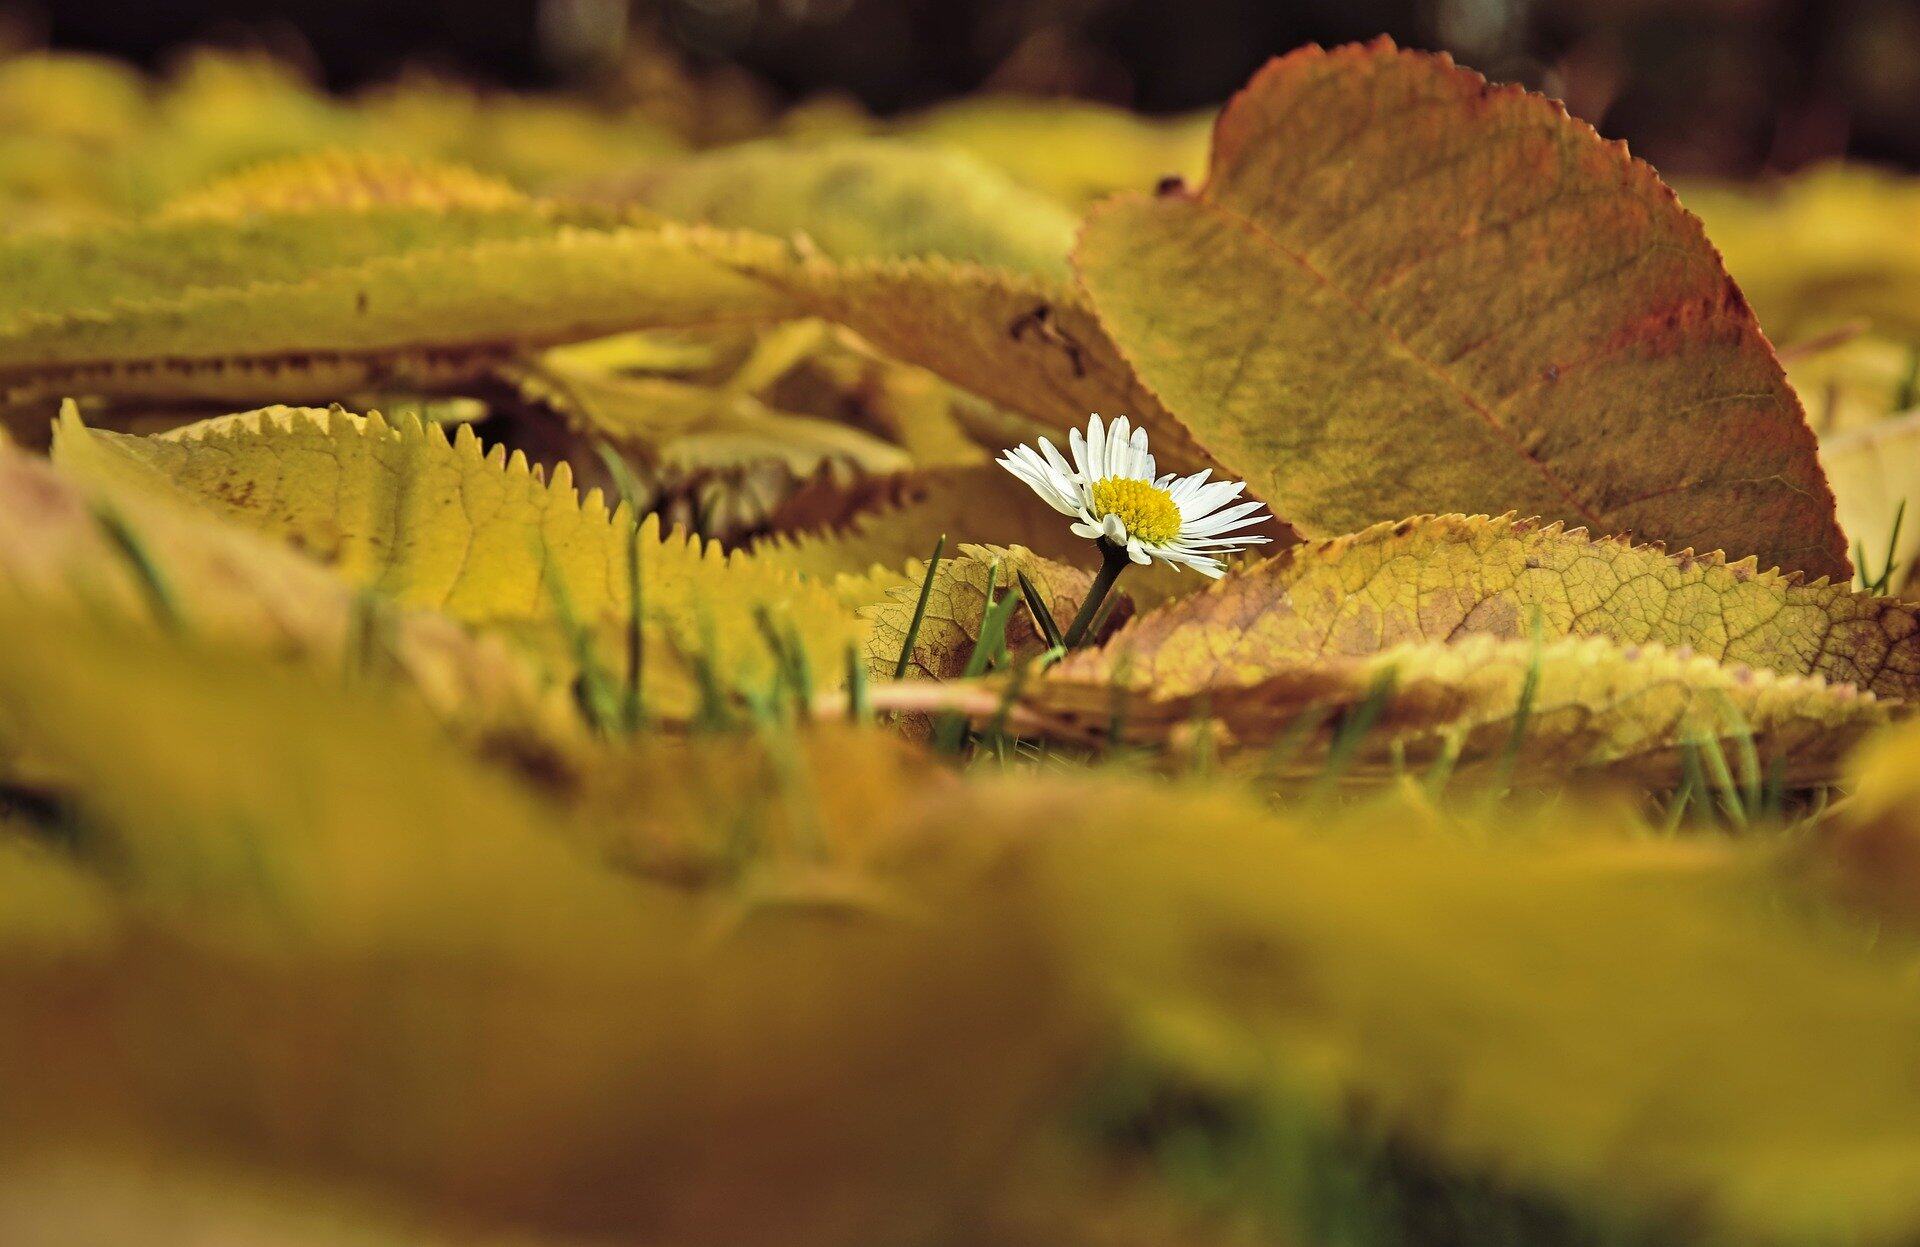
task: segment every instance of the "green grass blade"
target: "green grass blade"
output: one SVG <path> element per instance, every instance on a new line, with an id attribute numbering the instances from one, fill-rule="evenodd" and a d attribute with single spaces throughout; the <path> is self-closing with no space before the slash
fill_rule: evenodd
<path id="1" fill-rule="evenodd" d="M 1327 762 L 1315 784 L 1315 796 L 1323 796 L 1335 786 L 1344 774 L 1393 695 L 1397 682 L 1397 671 L 1388 668 L 1377 676 L 1365 699 L 1344 715 L 1330 747 Z"/>
<path id="2" fill-rule="evenodd" d="M 111 545 L 127 562 L 154 618 L 169 631 L 183 634 L 186 630 L 186 620 L 170 579 L 148 549 L 145 543 L 121 514 L 105 503 L 94 505 L 93 514 L 96 522 Z"/>
<path id="3" fill-rule="evenodd" d="M 916 606 L 894 669 L 893 678 L 898 681 L 905 678 L 930 598 L 935 576 L 939 567 L 947 535 L 942 534 L 937 540 L 925 573 Z"/>
<path id="4" fill-rule="evenodd" d="M 868 675 L 864 661 L 857 647 L 850 643 L 846 648 L 845 657 L 849 720 L 857 725 L 872 722 L 872 713 L 868 691 Z"/>
<path id="5" fill-rule="evenodd" d="M 637 731 L 644 725 L 644 672 L 645 646 L 643 622 L 644 584 L 640 531 L 640 487 L 626 460 L 605 442 L 596 442 L 595 449 L 609 473 L 631 520 L 627 537 L 627 576 L 629 592 L 629 610 L 625 628 L 627 670 L 622 709 L 624 724 L 629 732 Z"/>
<path id="6" fill-rule="evenodd" d="M 558 622 L 569 643 L 577 669 L 574 690 L 576 703 L 590 726 L 600 734 L 611 735 L 622 725 L 621 701 L 612 680 L 599 661 L 590 633 L 579 621 L 564 583 L 550 562 L 545 569 L 544 582 Z"/>
<path id="7" fill-rule="evenodd" d="M 1023 597 L 1048 648 L 1065 650 L 1063 636 L 1042 595 L 1024 570 L 1017 570 L 1016 573 Z"/>
<path id="8" fill-rule="evenodd" d="M 1510 787 L 1531 721 L 1542 673 L 1544 645 L 1542 620 L 1536 611 L 1531 624 L 1532 650 L 1528 668 L 1518 695 L 1512 726 L 1496 766 L 1493 790 L 1501 793 Z"/>

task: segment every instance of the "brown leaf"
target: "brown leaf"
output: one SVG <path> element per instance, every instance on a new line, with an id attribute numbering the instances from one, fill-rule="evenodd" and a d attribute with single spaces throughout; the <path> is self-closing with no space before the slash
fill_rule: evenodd
<path id="1" fill-rule="evenodd" d="M 1075 257 L 1101 321 L 1143 380 L 1202 445 L 1303 532 L 1327 536 L 1423 510 L 1535 514 L 1604 532 L 1759 557 L 1763 565 L 1841 577 L 1849 565 L 1802 410 L 1744 300 L 1699 227 L 1652 171 L 1541 96 L 1490 84 L 1442 56 L 1399 51 L 1385 40 L 1327 51 L 1309 47 L 1269 63 L 1219 118 L 1210 178 L 1202 190 L 1117 200 L 1091 215 Z"/>

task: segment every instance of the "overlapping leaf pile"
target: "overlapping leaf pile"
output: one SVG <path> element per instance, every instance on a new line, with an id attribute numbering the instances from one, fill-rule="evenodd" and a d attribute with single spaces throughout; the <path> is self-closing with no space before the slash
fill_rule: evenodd
<path id="1" fill-rule="evenodd" d="M 1707 228 L 1644 166 L 1541 97 L 1384 42 L 1277 58 L 1204 129 L 1079 107 L 976 100 L 885 123 L 816 105 L 777 115 L 752 88 L 646 60 L 597 101 L 491 97 L 420 78 L 341 102 L 264 63 L 199 56 L 159 83 L 85 59 L 0 59 L 0 969 L 11 1006 L 0 1012 L 0 1241 L 444 1243 L 1905 1242 L 1920 1231 L 1920 1107 L 1912 1074 L 1920 841 L 1907 711 L 1920 689 L 1920 606 L 1902 596 L 1920 527 L 1899 519 L 1912 482 L 1911 187 L 1838 170 L 1766 194 L 1702 189 Z M 1081 649 L 1054 643 L 1092 589 L 1097 552 L 991 457 L 1098 412 L 1130 415 L 1166 470 L 1213 470 L 1272 507 L 1272 556 L 1234 560 L 1220 581 L 1133 568 Z"/>

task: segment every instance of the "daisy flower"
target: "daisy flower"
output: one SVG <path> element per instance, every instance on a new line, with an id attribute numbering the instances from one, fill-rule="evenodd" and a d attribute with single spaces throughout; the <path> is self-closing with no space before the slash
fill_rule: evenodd
<path id="1" fill-rule="evenodd" d="M 1108 426 L 1094 413 L 1084 435 L 1077 428 L 1069 433 L 1070 462 L 1043 436 L 1037 449 L 1023 445 L 1009 450 L 997 461 L 1029 486 L 1054 509 L 1076 520 L 1071 531 L 1100 543 L 1107 561 L 1081 614 L 1088 617 L 1127 563 L 1146 564 L 1157 558 L 1173 566 L 1191 568 L 1213 579 L 1225 574 L 1221 555 L 1270 541 L 1269 537 L 1239 531 L 1271 519 L 1258 501 L 1236 501 L 1246 488 L 1242 482 L 1209 481 L 1210 469 L 1186 477 L 1158 476 L 1145 429 L 1134 429 L 1123 415 Z M 1079 639 L 1069 632 L 1069 646 Z"/>
<path id="2" fill-rule="evenodd" d="M 1095 413 L 1084 436 L 1077 428 L 1070 433 L 1071 463 L 1043 436 L 1038 447 L 1020 446 L 1006 452 L 998 462 L 1022 480 L 1059 513 L 1076 518 L 1071 531 L 1090 539 L 1101 539 L 1123 551 L 1132 562 L 1145 565 L 1155 558 L 1218 579 L 1225 571 L 1219 555 L 1270 541 L 1269 537 L 1236 531 L 1271 519 L 1257 501 L 1234 502 L 1245 491 L 1243 482 L 1209 482 L 1210 470 L 1179 479 L 1171 473 L 1157 478 L 1145 428 L 1133 429 L 1124 415 L 1107 427 Z"/>

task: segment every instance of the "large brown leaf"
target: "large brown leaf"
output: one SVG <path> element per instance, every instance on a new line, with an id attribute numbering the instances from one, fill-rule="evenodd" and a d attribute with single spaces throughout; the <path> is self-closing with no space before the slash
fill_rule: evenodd
<path id="1" fill-rule="evenodd" d="M 1075 256 L 1102 323 L 1144 381 L 1201 444 L 1304 532 L 1328 535 L 1422 511 L 1520 512 L 1805 571 L 1844 576 L 1847 558 L 1800 406 L 1746 304 L 1699 227 L 1652 171 L 1543 98 L 1383 41 L 1331 51 L 1308 47 L 1270 63 L 1221 115 L 1205 188 L 1118 200 L 1093 214 Z"/>

